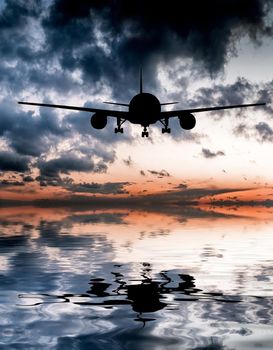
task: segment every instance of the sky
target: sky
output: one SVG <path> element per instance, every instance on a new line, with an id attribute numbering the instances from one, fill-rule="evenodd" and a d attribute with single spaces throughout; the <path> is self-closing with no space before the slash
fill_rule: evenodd
<path id="1" fill-rule="evenodd" d="M 148 1 L 28 0 L 0 0 L 0 199 L 5 200 L 47 200 L 78 201 L 112 199 L 147 199 L 174 202 L 205 199 L 261 200 L 269 202 L 273 195 L 272 181 L 273 171 L 270 160 L 273 140 L 272 104 L 273 18 L 273 0 L 216 0 L 206 1 L 192 0 L 181 9 L 181 1 L 173 0 L 163 3 L 152 0 Z M 150 138 L 141 138 L 141 127 L 124 123 L 124 134 L 114 134 L 115 121 L 109 118 L 106 128 L 102 130 L 91 129 L 89 113 L 17 105 L 17 101 L 29 101 L 106 108 L 102 101 L 127 102 L 138 92 L 139 67 L 143 67 L 144 91 L 154 93 L 161 102 L 180 101 L 177 105 L 162 108 L 186 108 L 262 102 L 267 102 L 266 107 L 222 111 L 196 114 L 197 124 L 192 131 L 183 131 L 175 117 L 171 122 L 172 135 L 161 134 L 161 125 L 157 123 L 149 128 Z"/>

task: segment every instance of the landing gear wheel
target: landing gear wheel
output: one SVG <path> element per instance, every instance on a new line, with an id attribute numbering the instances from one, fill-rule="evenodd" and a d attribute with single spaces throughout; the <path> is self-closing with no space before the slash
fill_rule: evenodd
<path id="1" fill-rule="evenodd" d="M 163 135 L 165 133 L 169 133 L 169 134 L 171 133 L 171 129 L 167 126 L 169 126 L 169 118 L 163 118 L 165 119 L 161 119 L 159 120 L 164 127 L 163 126 L 162 131 Z"/>
<path id="2" fill-rule="evenodd" d="M 142 137 L 146 137 L 144 136 L 148 137 L 149 136 L 149 132 L 147 130 L 147 125 L 146 127 L 145 125 L 142 133 Z"/>
<path id="3" fill-rule="evenodd" d="M 117 126 L 114 130 L 115 134 L 119 133 L 123 133 L 123 128 L 120 127 L 124 124 L 124 123 L 126 120 L 127 119 L 123 119 L 119 117 L 117 119 Z"/>

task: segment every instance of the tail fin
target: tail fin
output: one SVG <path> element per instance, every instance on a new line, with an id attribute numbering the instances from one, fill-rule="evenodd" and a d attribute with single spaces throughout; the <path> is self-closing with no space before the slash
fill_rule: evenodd
<path id="1" fill-rule="evenodd" d="M 140 94 L 144 93 L 143 92 L 143 88 L 142 73 L 142 66 L 140 69 Z"/>

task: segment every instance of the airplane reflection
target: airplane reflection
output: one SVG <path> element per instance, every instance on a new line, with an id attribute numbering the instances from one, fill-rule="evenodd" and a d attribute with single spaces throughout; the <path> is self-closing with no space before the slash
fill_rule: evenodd
<path id="1" fill-rule="evenodd" d="M 130 305 L 133 311 L 137 313 L 135 321 L 142 321 L 144 327 L 146 322 L 155 320 L 155 318 L 145 317 L 142 314 L 153 313 L 161 310 L 166 307 L 170 310 L 178 305 L 178 302 L 193 302 L 206 299 L 221 302 L 237 303 L 242 301 L 241 296 L 230 296 L 224 295 L 220 292 L 205 292 L 195 287 L 195 278 L 188 274 L 175 274 L 172 278 L 167 270 L 159 273 L 159 278 L 154 278 L 150 277 L 152 270 L 150 263 L 143 263 L 141 268 L 140 279 L 126 280 L 122 273 L 115 271 L 110 273 L 114 276 L 114 279 L 108 282 L 103 278 L 91 278 L 89 283 L 90 287 L 84 294 L 64 294 L 60 295 L 46 294 L 39 294 L 31 295 L 21 294 L 18 298 L 40 299 L 40 301 L 32 304 L 28 304 L 28 306 L 33 306 L 45 303 L 52 303 L 69 302 L 77 305 L 88 306 L 101 306 L 107 309 L 123 305 Z M 122 269 L 122 264 L 117 266 Z"/>
<path id="2" fill-rule="evenodd" d="M 161 280 L 154 280 L 148 276 L 152 269 L 150 263 L 143 263 L 141 275 L 142 279 L 125 282 L 123 274 L 116 272 L 112 272 L 115 278 L 114 282 L 119 286 L 112 291 L 108 291 L 112 284 L 110 283 L 106 283 L 103 278 L 92 278 L 89 283 L 91 288 L 86 293 L 91 296 L 95 296 L 99 298 L 105 298 L 101 302 L 79 301 L 75 301 L 74 304 L 87 305 L 100 305 L 108 308 L 114 306 L 127 304 L 131 306 L 133 311 L 134 311 L 138 314 L 134 321 L 142 321 L 144 326 L 147 321 L 156 320 L 153 318 L 148 318 L 141 315 L 144 313 L 153 313 L 162 309 L 169 305 L 165 300 L 169 294 L 178 293 L 189 295 L 199 292 L 200 289 L 195 288 L 194 277 L 186 274 L 177 274 L 180 279 L 176 286 L 169 286 L 167 285 L 173 282 L 166 271 L 160 273 Z M 196 298 L 185 299 L 183 300 L 196 300 Z M 127 298 L 120 299 L 120 295 Z M 173 300 L 182 300 L 181 298 Z M 113 297 L 118 297 L 114 299 Z"/>

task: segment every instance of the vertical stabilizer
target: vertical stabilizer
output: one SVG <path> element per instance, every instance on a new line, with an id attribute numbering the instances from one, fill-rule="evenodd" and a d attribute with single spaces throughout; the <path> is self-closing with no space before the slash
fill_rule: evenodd
<path id="1" fill-rule="evenodd" d="M 140 69 L 140 95 L 143 91 L 143 87 L 142 76 L 142 66 Z"/>

